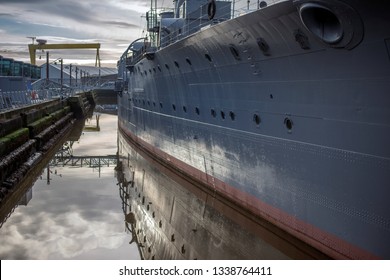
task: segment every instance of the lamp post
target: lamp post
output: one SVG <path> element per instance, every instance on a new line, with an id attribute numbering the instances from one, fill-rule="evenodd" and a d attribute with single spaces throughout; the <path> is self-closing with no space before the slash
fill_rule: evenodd
<path id="1" fill-rule="evenodd" d="M 76 73 L 75 80 L 75 85 L 77 89 L 77 85 L 78 73 L 78 69 L 76 66 L 75 71 L 75 75 Z"/>
<path id="2" fill-rule="evenodd" d="M 46 77 L 48 83 L 49 77 L 49 52 L 46 52 Z"/>
<path id="3" fill-rule="evenodd" d="M 63 89 L 63 59 L 62 58 L 60 59 L 61 65 L 61 93 Z"/>
<path id="4" fill-rule="evenodd" d="M 60 71 L 60 77 L 61 89 L 62 92 L 63 88 L 63 58 L 58 58 L 52 62 L 54 63 L 55 65 L 57 61 L 60 61 L 61 65 L 60 63 L 61 66 Z"/>
<path id="5" fill-rule="evenodd" d="M 69 79 L 70 79 L 69 82 L 69 86 L 72 87 L 72 64 L 70 64 L 69 67 L 69 76 L 70 74 Z"/>
<path id="6" fill-rule="evenodd" d="M 83 79 L 82 81 L 83 76 L 81 75 L 83 75 L 83 71 L 80 67 L 79 72 L 80 72 L 79 79 L 80 82 L 79 83 L 82 88 L 83 85 Z"/>

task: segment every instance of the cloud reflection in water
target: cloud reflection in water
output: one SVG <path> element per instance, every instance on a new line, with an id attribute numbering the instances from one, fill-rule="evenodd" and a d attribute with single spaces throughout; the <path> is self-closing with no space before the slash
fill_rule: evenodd
<path id="1" fill-rule="evenodd" d="M 47 184 L 47 169 L 45 169 L 42 179 L 38 179 L 33 188 L 33 197 L 27 206 L 19 206 L 0 230 L 1 241 L 0 252 L 0 259 L 139 259 L 138 251 L 134 244 L 128 245 L 132 236 L 125 232 L 125 224 L 114 171 L 114 166 L 102 167 L 99 175 L 97 169 L 68 167 L 52 167 L 50 185 Z M 117 117 L 103 114 L 100 118 L 101 132 L 84 132 L 79 141 L 73 145 L 73 155 L 112 155 L 116 153 L 116 139 Z"/>

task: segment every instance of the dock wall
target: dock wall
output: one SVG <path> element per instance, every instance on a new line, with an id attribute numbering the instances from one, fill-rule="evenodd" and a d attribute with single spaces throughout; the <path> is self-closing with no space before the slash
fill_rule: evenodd
<path id="1" fill-rule="evenodd" d="M 92 114 L 93 108 L 95 104 L 94 99 L 94 94 L 90 92 L 84 92 L 66 99 L 56 99 L 2 113 L 0 115 L 0 206 L 17 190 L 19 183 L 25 179 L 32 167 L 40 163 L 57 144 L 71 129 L 76 120 L 85 118 Z"/>

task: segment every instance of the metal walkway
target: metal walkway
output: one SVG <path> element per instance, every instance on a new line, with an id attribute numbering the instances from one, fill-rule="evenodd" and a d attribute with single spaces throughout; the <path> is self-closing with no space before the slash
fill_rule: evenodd
<path id="1" fill-rule="evenodd" d="M 56 155 L 50 162 L 50 166 L 64 166 L 81 167 L 100 168 L 104 166 L 116 166 L 117 162 L 117 156 L 115 155 L 99 156 L 71 156 L 73 155 L 68 156 Z"/>

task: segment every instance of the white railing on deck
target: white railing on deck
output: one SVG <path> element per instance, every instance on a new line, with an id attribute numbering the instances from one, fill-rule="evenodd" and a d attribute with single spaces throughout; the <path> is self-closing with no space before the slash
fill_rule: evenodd
<path id="1" fill-rule="evenodd" d="M 157 39 L 155 42 L 151 41 L 151 47 L 140 52 L 134 53 L 129 47 L 123 54 L 118 65 L 118 71 L 119 75 L 126 83 L 128 79 L 127 72 L 125 65 L 135 65 L 143 56 L 146 51 L 154 51 L 159 48 L 163 48 L 205 28 L 209 26 L 217 24 L 228 19 L 235 18 L 256 10 L 265 8 L 264 5 L 265 2 L 267 7 L 275 4 L 279 2 L 291 1 L 293 0 L 216 0 L 223 2 L 231 2 L 231 6 L 230 13 L 225 15 L 217 12 L 218 18 L 223 19 L 222 21 L 215 18 L 209 21 L 207 15 L 200 13 L 198 18 L 189 21 L 178 31 L 171 32 L 168 37 L 161 45 L 157 46 Z M 157 12 L 153 9 L 153 13 L 158 13 L 170 11 L 174 11 L 173 9 L 159 8 Z M 203 7 L 203 11 L 207 11 L 208 1 L 205 0 L 201 7 Z M 148 38 L 151 39 L 156 38 L 154 35 Z M 142 39 L 148 39 L 146 38 L 140 38 L 135 41 Z M 159 23 L 162 19 L 158 19 Z M 160 35 L 161 33 L 163 30 L 160 30 Z"/>
<path id="2" fill-rule="evenodd" d="M 279 2 L 290 1 L 288 0 L 238 0 L 232 1 L 226 0 L 217 0 L 223 2 L 231 2 L 231 8 L 230 13 L 226 14 L 222 14 L 217 11 L 218 19 L 216 16 L 213 20 L 208 20 L 207 16 L 200 14 L 198 18 L 192 20 L 185 25 L 180 31 L 172 32 L 169 36 L 169 41 L 163 45 L 159 46 L 160 48 L 169 45 L 186 37 L 200 30 L 209 26 L 217 24 L 228 19 L 235 18 L 262 8 L 265 2 L 267 7 Z M 207 10 L 207 1 L 203 5 L 203 10 Z M 198 22 L 198 24 L 195 23 Z"/>
<path id="3" fill-rule="evenodd" d="M 233 1 L 235 0 L 232 1 L 232 18 L 234 18 L 246 13 L 261 9 L 261 8 L 264 2 L 268 6 L 269 6 L 279 2 L 290 1 L 288 0 L 239 0 Z M 224 0 L 219 0 L 222 1 L 226 1 Z"/>

